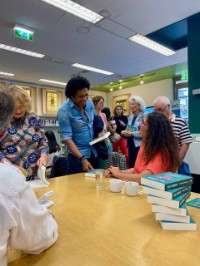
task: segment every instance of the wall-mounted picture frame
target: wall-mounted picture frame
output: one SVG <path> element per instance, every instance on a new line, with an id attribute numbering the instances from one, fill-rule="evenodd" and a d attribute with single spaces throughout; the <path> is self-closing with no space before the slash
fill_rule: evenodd
<path id="1" fill-rule="evenodd" d="M 123 111 L 124 115 L 128 115 L 126 116 L 130 115 L 130 106 L 129 99 L 131 95 L 131 93 L 126 93 L 128 94 L 125 94 L 117 96 L 113 96 L 112 101 L 112 109 L 113 111 L 116 105 L 120 105 L 123 107 L 124 113 Z"/>
<path id="2" fill-rule="evenodd" d="M 53 115 L 57 115 L 58 110 L 63 101 L 63 92 L 58 90 L 55 90 L 43 88 L 41 89 L 42 97 L 42 114 Z"/>

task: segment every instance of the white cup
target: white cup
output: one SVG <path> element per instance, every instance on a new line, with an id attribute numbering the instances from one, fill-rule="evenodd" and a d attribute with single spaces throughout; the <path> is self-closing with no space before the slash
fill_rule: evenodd
<path id="1" fill-rule="evenodd" d="M 125 191 L 126 195 L 131 196 L 133 196 L 138 195 L 138 190 L 139 184 L 136 182 L 125 182 Z"/>
<path id="2" fill-rule="evenodd" d="M 121 192 L 123 183 L 125 182 L 119 179 L 110 179 L 109 182 L 110 191 L 113 192 Z"/>

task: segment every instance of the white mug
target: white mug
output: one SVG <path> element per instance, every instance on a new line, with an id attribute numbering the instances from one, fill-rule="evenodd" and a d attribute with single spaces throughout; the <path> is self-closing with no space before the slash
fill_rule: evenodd
<path id="1" fill-rule="evenodd" d="M 133 196 L 138 195 L 138 190 L 139 184 L 136 182 L 125 182 L 125 191 L 126 195 L 131 196 Z"/>
<path id="2" fill-rule="evenodd" d="M 109 182 L 110 191 L 113 192 L 121 192 L 123 183 L 125 182 L 119 179 L 110 179 Z"/>

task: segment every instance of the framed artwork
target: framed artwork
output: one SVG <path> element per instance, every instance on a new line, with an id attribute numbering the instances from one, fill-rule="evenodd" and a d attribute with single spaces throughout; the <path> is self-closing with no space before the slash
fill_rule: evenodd
<path id="1" fill-rule="evenodd" d="M 56 115 L 58 110 L 58 109 L 62 103 L 63 96 L 63 92 L 58 90 L 44 89 L 42 89 L 42 112 L 43 114 Z"/>
<path id="2" fill-rule="evenodd" d="M 131 93 L 127 93 L 129 94 L 118 95 L 120 96 L 114 96 L 112 100 L 112 107 L 113 111 L 116 105 L 121 105 L 123 107 L 124 113 L 123 111 L 124 115 L 130 115 L 130 106 L 129 99 L 131 95 Z"/>
<path id="3" fill-rule="evenodd" d="M 21 87 L 26 90 L 26 91 L 30 97 L 32 101 L 32 107 L 31 109 L 32 111 L 37 113 L 37 102 L 36 91 L 36 87 L 31 87 L 27 86 L 19 85 Z"/>

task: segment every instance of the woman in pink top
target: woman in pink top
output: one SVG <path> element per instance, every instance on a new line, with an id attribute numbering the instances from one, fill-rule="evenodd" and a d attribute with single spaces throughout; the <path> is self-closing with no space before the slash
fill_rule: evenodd
<path id="1" fill-rule="evenodd" d="M 143 141 L 141 146 L 136 160 L 135 167 L 127 170 L 121 170 L 117 167 L 111 167 L 107 169 L 105 173 L 106 177 L 112 176 L 123 180 L 140 182 L 142 176 L 156 174 L 164 172 L 176 172 L 179 165 L 179 161 L 177 143 L 171 126 L 169 121 L 166 116 L 160 113 L 153 112 L 147 115 L 144 119 L 141 125 L 140 132 Z"/>

